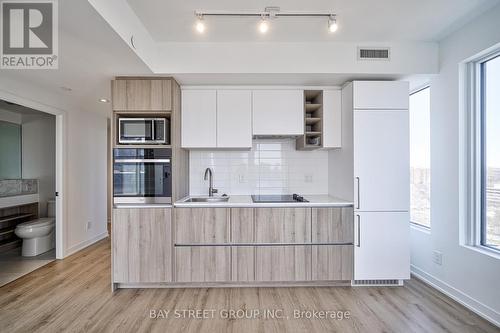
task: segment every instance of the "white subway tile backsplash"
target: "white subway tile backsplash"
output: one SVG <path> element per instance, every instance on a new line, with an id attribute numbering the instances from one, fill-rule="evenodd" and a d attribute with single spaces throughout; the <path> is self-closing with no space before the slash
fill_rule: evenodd
<path id="1" fill-rule="evenodd" d="M 289 193 L 312 194 L 328 194 L 328 151 L 295 151 L 295 139 L 263 139 L 253 141 L 253 148 L 249 151 L 204 151 L 190 150 L 190 194 L 195 195 L 207 195 L 208 182 L 203 179 L 204 171 L 208 166 L 214 170 L 214 187 L 218 189 L 220 194 L 226 193 L 235 195 L 256 194 L 285 194 Z"/>

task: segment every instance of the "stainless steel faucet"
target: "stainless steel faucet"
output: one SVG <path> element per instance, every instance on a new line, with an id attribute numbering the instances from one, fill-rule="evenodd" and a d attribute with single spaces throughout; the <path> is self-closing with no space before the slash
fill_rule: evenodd
<path id="1" fill-rule="evenodd" d="M 204 175 L 204 180 L 206 181 L 208 177 L 209 179 L 209 187 L 208 191 L 209 193 L 209 197 L 212 197 L 214 193 L 217 193 L 218 191 L 218 190 L 213 188 L 213 173 L 211 168 L 206 168 Z"/>

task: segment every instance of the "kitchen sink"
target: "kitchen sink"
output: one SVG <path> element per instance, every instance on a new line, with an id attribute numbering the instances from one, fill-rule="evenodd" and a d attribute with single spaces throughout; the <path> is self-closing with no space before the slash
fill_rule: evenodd
<path id="1" fill-rule="evenodd" d="M 183 202 L 205 202 L 209 203 L 214 202 L 226 202 L 230 199 L 229 198 L 228 196 L 224 197 L 192 197 L 188 198 Z"/>

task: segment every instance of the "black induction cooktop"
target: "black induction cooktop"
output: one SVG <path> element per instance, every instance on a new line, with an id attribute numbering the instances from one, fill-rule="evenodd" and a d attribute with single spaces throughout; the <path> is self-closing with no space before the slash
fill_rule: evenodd
<path id="1" fill-rule="evenodd" d="M 301 196 L 296 194 L 291 194 L 293 195 L 252 195 L 252 199 L 254 203 L 284 203 L 305 202 L 310 202 Z"/>

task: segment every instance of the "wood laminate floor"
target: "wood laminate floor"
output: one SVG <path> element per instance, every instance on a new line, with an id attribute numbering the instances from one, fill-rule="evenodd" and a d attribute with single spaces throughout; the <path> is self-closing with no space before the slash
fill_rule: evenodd
<path id="1" fill-rule="evenodd" d="M 7 332 L 248 332 L 499 332 L 500 330 L 454 301 L 414 278 L 403 287 L 368 287 L 274 288 L 156 289 L 122 290 L 112 293 L 110 289 L 110 240 L 104 240 L 64 260 L 53 262 L 23 277 L 0 288 L 0 332 Z M 349 318 L 340 319 L 326 318 L 296 319 L 293 310 L 306 311 L 303 315 L 313 315 L 313 310 L 336 311 L 349 311 Z M 169 311 L 168 318 L 158 318 L 158 310 Z M 256 319 L 236 318 L 234 317 L 256 315 Z M 187 310 L 206 310 L 205 313 L 194 313 Z M 151 310 L 155 310 L 157 318 L 151 319 Z M 267 308 L 270 312 L 264 319 L 264 312 Z M 206 316 L 207 319 L 185 318 Z M 230 313 L 232 318 L 224 319 Z M 268 318 L 274 314 L 277 318 Z"/>

